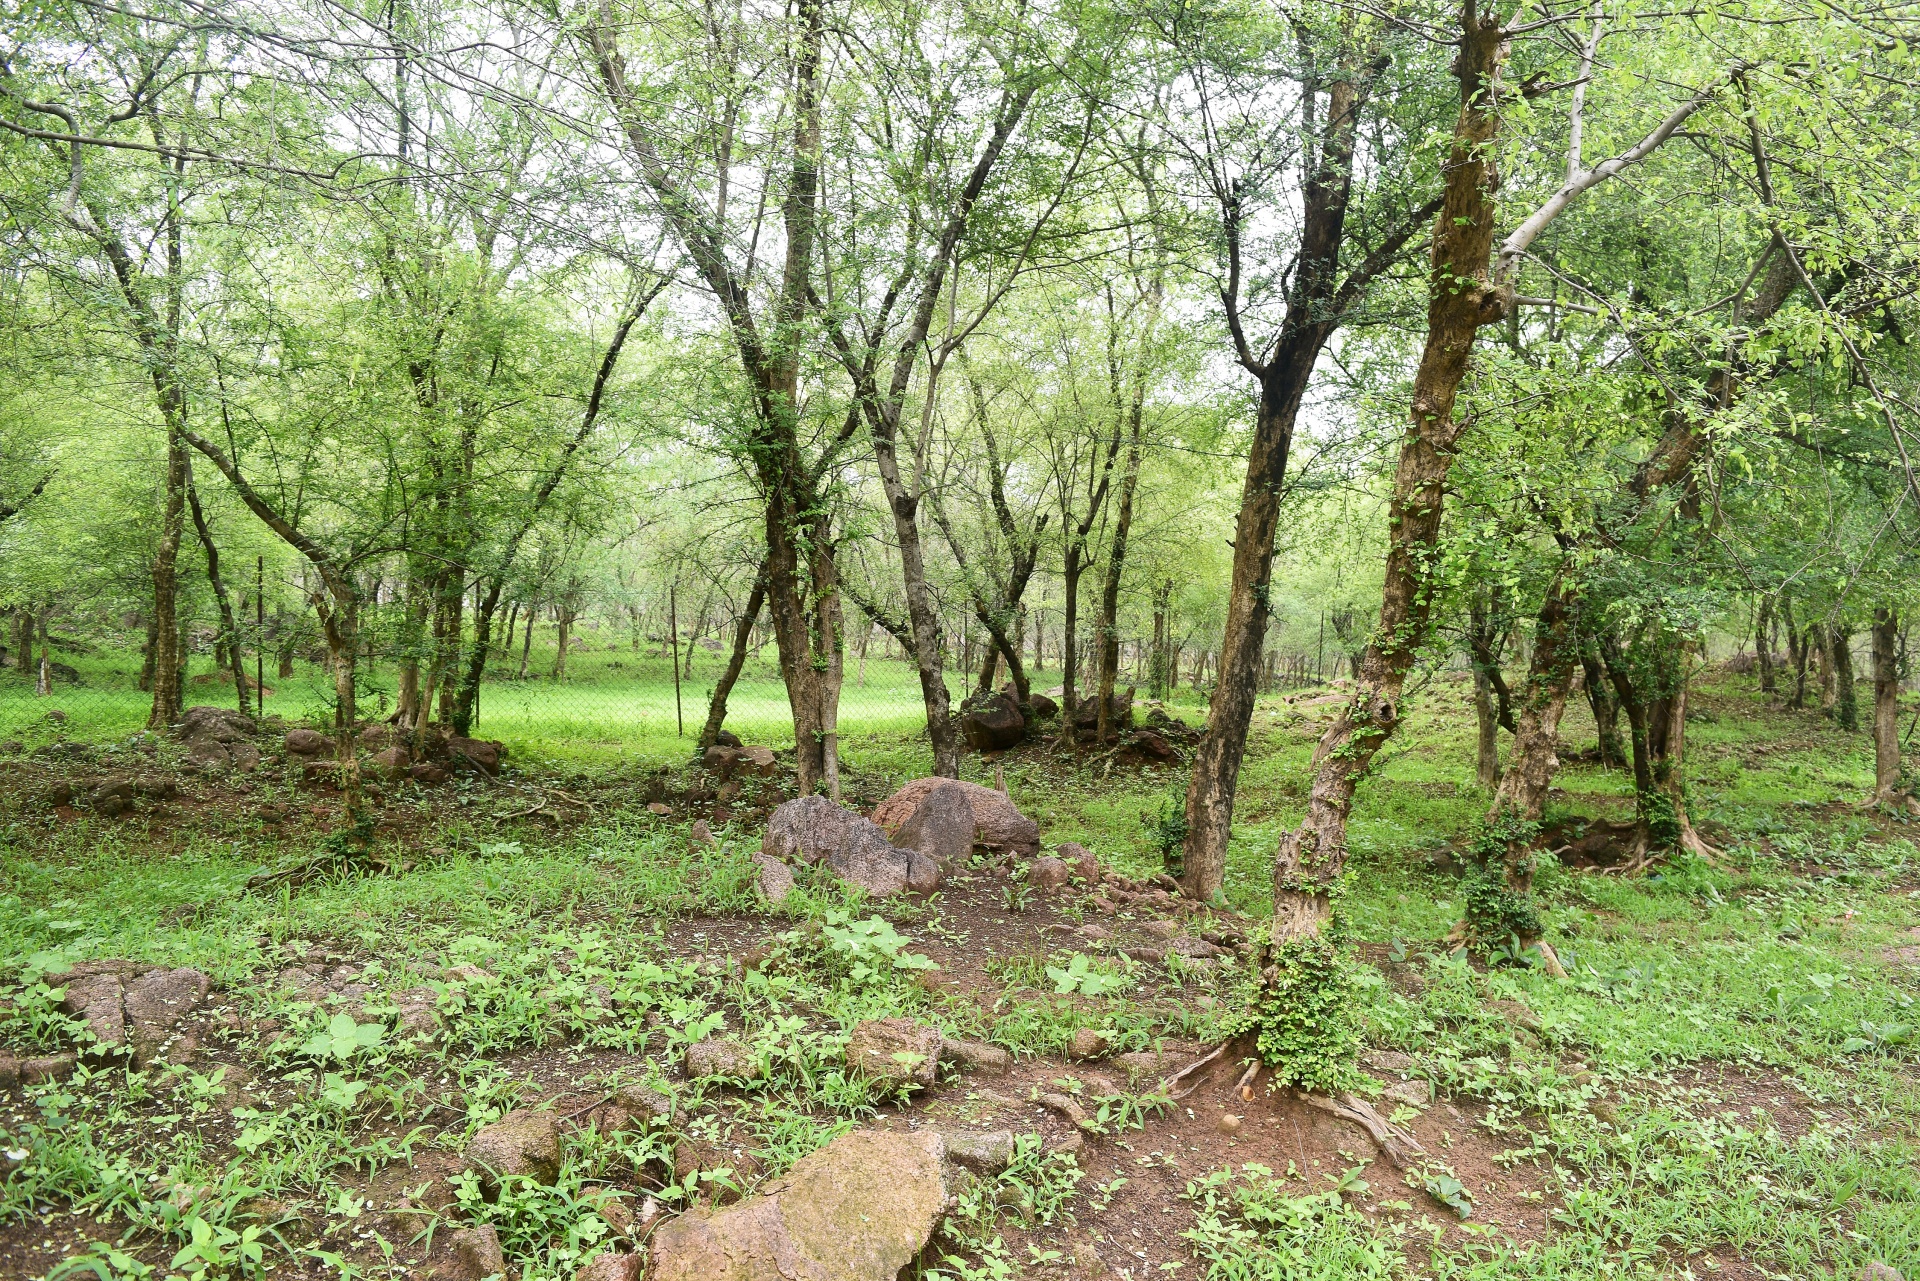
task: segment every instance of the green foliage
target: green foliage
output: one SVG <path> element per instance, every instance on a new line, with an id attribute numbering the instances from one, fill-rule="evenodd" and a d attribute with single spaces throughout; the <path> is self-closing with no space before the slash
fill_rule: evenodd
<path id="1" fill-rule="evenodd" d="M 938 969 L 937 965 L 924 955 L 905 951 L 908 940 L 897 932 L 889 922 L 877 916 L 854 922 L 846 912 L 836 909 L 829 912 L 821 928 L 829 953 L 844 965 L 847 981 L 858 987 L 891 980 L 898 973 Z"/>
<path id="2" fill-rule="evenodd" d="M 1054 985 L 1055 994 L 1076 994 L 1097 997 L 1128 990 L 1135 986 L 1132 978 L 1109 963 L 1100 962 L 1081 953 L 1074 953 L 1065 966 L 1048 965 L 1045 972 Z"/>
<path id="3" fill-rule="evenodd" d="M 1344 1197 L 1368 1188 L 1355 1169 L 1327 1179 L 1335 1186 L 1317 1191 L 1291 1192 L 1272 1168 L 1249 1162 L 1236 1171 L 1228 1167 L 1188 1182 L 1183 1196 L 1195 1205 L 1195 1226 L 1182 1232 L 1206 1267 L 1208 1281 L 1386 1281 L 1401 1275 L 1403 1263 L 1398 1251 Z"/>
<path id="4" fill-rule="evenodd" d="M 1142 823 L 1148 830 L 1150 846 L 1159 854 L 1161 870 L 1177 879 L 1184 874 L 1184 845 L 1189 829 L 1185 811 L 1188 778 L 1177 773 L 1170 782 L 1158 808 L 1152 816 L 1142 815 Z"/>
<path id="5" fill-rule="evenodd" d="M 302 1046 L 303 1052 L 313 1057 L 344 1062 L 378 1047 L 385 1038 L 387 1029 L 379 1023 L 358 1023 L 349 1013 L 339 1012 L 331 1016 L 326 1026 L 313 1034 Z"/>
<path id="6" fill-rule="evenodd" d="M 1317 936 L 1274 944 L 1264 936 L 1256 940 L 1256 956 L 1265 956 L 1266 967 L 1245 985 L 1242 992 L 1243 1011 L 1231 1026 L 1236 1035 L 1252 1034 L 1261 1059 L 1273 1068 L 1274 1085 L 1335 1094 L 1354 1088 L 1362 1078 L 1356 1065 L 1360 1041 L 1360 1023 L 1356 1006 L 1362 987 L 1360 977 L 1330 938 Z"/>

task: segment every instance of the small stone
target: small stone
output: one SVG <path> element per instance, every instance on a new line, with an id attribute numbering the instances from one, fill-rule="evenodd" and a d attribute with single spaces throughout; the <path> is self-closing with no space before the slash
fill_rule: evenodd
<path id="1" fill-rule="evenodd" d="M 574 1273 L 574 1281 L 639 1281 L 641 1274 L 642 1256 L 635 1254 L 600 1253 L 589 1260 Z"/>
<path id="2" fill-rule="evenodd" d="M 1501 1000 L 1486 1003 L 1485 1008 L 1488 1012 L 1495 1015 L 1514 1026 L 1529 1032 L 1539 1032 L 1542 1026 L 1537 1014 L 1527 1006 L 1517 1001 Z"/>
<path id="3" fill-rule="evenodd" d="M 1903 1274 L 1891 1266 L 1878 1261 L 1871 1261 L 1862 1268 L 1859 1274 L 1859 1281 L 1905 1281 Z"/>
<path id="4" fill-rule="evenodd" d="M 1091 907 L 1105 915 L 1113 915 L 1118 909 L 1116 903 L 1104 896 L 1097 895 L 1090 898 L 1088 902 Z"/>
<path id="5" fill-rule="evenodd" d="M 1056 848 L 1055 855 L 1068 865 L 1074 877 L 1089 886 L 1099 885 L 1101 877 L 1099 865 L 1093 853 L 1077 842 L 1063 842 Z"/>
<path id="6" fill-rule="evenodd" d="M 844 1052 L 848 1066 L 871 1080 L 896 1089 L 914 1085 L 926 1088 L 935 1084 L 937 1063 L 943 1038 L 939 1031 L 908 1019 L 865 1020 L 855 1027 Z"/>
<path id="7" fill-rule="evenodd" d="M 691 827 L 689 839 L 692 845 L 699 848 L 712 849 L 717 848 L 717 842 L 707 822 L 703 819 L 694 821 Z"/>
<path id="8" fill-rule="evenodd" d="M 659 1089 L 647 1085 L 629 1084 L 619 1088 L 607 1108 L 607 1130 L 634 1128 L 642 1129 L 671 1121 L 675 1111 L 673 1100 Z"/>
<path id="9" fill-rule="evenodd" d="M 1242 1123 L 1242 1117 L 1235 1115 L 1223 1113 L 1216 1119 L 1216 1129 L 1221 1133 L 1227 1135 L 1235 1134 L 1240 1130 Z"/>
<path id="10" fill-rule="evenodd" d="M 1085 1147 L 1085 1137 L 1076 1130 L 1049 1144 L 1046 1150 L 1049 1154 L 1060 1153 L 1077 1156 Z"/>
<path id="11" fill-rule="evenodd" d="M 518 1109 L 480 1130 L 466 1148 L 465 1156 L 469 1164 L 481 1170 L 483 1181 L 491 1184 L 497 1176 L 525 1176 L 542 1185 L 551 1185 L 557 1177 L 561 1159 L 558 1132 L 552 1112 Z"/>
<path id="12" fill-rule="evenodd" d="M 1073 1033 L 1068 1049 L 1069 1058 L 1085 1061 L 1104 1058 L 1109 1053 L 1110 1039 L 1107 1033 L 1098 1029 L 1082 1027 Z"/>
<path id="13" fill-rule="evenodd" d="M 448 1242 L 455 1266 L 457 1281 L 484 1281 L 491 1277 L 506 1277 L 506 1267 L 503 1251 L 495 1228 L 490 1225 L 457 1230 L 450 1234 Z"/>
<path id="14" fill-rule="evenodd" d="M 945 1132 L 946 1152 L 950 1160 L 973 1173 L 989 1177 L 1000 1173 L 1010 1166 L 1014 1157 L 1015 1141 L 1011 1131 L 1005 1129 L 988 1132 Z"/>
<path id="15" fill-rule="evenodd" d="M 759 1059 L 749 1047 L 729 1037 L 698 1042 L 687 1047 L 683 1064 L 688 1078 L 720 1077 L 744 1082 L 757 1079 L 761 1074 Z"/>
<path id="16" fill-rule="evenodd" d="M 1391 1083 L 1382 1092 L 1383 1098 L 1418 1108 L 1424 1108 L 1430 1106 L 1433 1100 L 1433 1089 L 1431 1083 L 1421 1078 Z"/>
<path id="17" fill-rule="evenodd" d="M 1055 857 L 1045 856 L 1033 860 L 1029 868 L 1027 881 L 1037 891 L 1044 894 L 1053 893 L 1066 886 L 1070 873 L 1067 864 Z"/>
<path id="18" fill-rule="evenodd" d="M 1073 931 L 1075 936 L 1090 942 L 1104 942 L 1113 938 L 1112 931 L 1105 927 L 1096 923 L 1089 923 L 1078 927 Z"/>
<path id="19" fill-rule="evenodd" d="M 1088 1119 L 1085 1110 L 1071 1097 L 1060 1093 L 1047 1092 L 1039 1094 L 1036 1100 L 1042 1107 L 1057 1114 L 1077 1126 L 1082 1124 Z"/>
<path id="20" fill-rule="evenodd" d="M 962 1069 L 992 1074 L 1005 1074 L 1012 1068 L 1012 1056 L 1007 1050 L 995 1045 L 965 1040 L 943 1038 L 940 1053 L 941 1059 Z"/>
<path id="21" fill-rule="evenodd" d="M 1152 937 L 1164 940 L 1171 940 L 1180 933 L 1180 925 L 1176 922 L 1164 919 L 1151 919 L 1142 923 L 1140 927 L 1142 931 Z"/>
<path id="22" fill-rule="evenodd" d="M 71 1052 L 53 1055 L 37 1056 L 20 1060 L 18 1066 L 18 1080 L 23 1087 L 65 1079 L 72 1075 L 77 1065 L 77 1056 Z"/>
<path id="23" fill-rule="evenodd" d="M 1408 1055 L 1400 1052 L 1388 1050 L 1375 1050 L 1366 1052 L 1362 1057 L 1362 1064 L 1370 1070 L 1378 1072 L 1404 1072 L 1413 1068 L 1413 1059 Z"/>
<path id="24" fill-rule="evenodd" d="M 1130 1085 L 1138 1084 L 1142 1080 L 1157 1080 L 1171 1073 L 1173 1066 L 1168 1057 L 1156 1051 L 1138 1051 L 1118 1055 L 1111 1060 L 1112 1064 L 1124 1072 Z"/>
<path id="25" fill-rule="evenodd" d="M 649 812 L 657 816 L 663 817 L 670 816 L 673 812 L 673 807 L 663 802 L 656 801 L 649 803 L 646 807 Z"/>

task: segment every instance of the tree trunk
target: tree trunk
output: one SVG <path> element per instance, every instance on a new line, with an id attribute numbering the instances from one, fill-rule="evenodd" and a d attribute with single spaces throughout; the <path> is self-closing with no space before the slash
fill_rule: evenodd
<path id="1" fill-rule="evenodd" d="M 563 600 L 556 608 L 557 630 L 556 653 L 550 678 L 556 681 L 565 680 L 567 658 L 570 646 L 572 626 L 575 619 L 575 607 L 571 600 Z M 678 640 L 676 636 L 675 641 L 677 650 Z"/>
<path id="2" fill-rule="evenodd" d="M 195 489 L 189 479 L 187 490 L 187 499 L 193 522 L 206 557 L 209 583 L 215 598 L 221 621 L 222 647 L 234 680 L 238 712 L 249 715 L 247 679 L 238 639 L 239 631 L 229 595 L 221 574 L 218 549 L 213 539 Z"/>
<path id="3" fill-rule="evenodd" d="M 1843 621 L 1831 627 L 1828 634 L 1828 645 L 1834 677 L 1835 693 L 1833 703 L 1833 717 L 1839 728 L 1850 732 L 1857 731 L 1859 727 L 1856 685 L 1851 650 L 1851 634 Z"/>
<path id="4" fill-rule="evenodd" d="M 1389 541 L 1379 618 L 1352 696 L 1316 748 L 1307 818 L 1281 841 L 1274 862 L 1274 944 L 1319 937 L 1330 914 L 1332 890 L 1343 872 L 1347 853 L 1347 822 L 1358 783 L 1399 723 L 1402 686 L 1427 636 L 1446 479 L 1463 424 L 1452 413 L 1479 327 L 1503 319 L 1512 295 L 1491 283 L 1496 185 L 1491 159 L 1500 121 L 1492 87 L 1506 55 L 1507 37 L 1496 16 L 1476 18 L 1468 5 L 1453 70 L 1460 84 L 1461 100 L 1447 171 L 1444 205 L 1434 225 L 1426 340 L 1417 370 L 1388 512 Z"/>
<path id="5" fill-rule="evenodd" d="M 1584 684 L 1589 706 L 1596 725 L 1598 755 L 1603 768 L 1617 767 L 1626 763 L 1627 753 L 1618 731 L 1619 705 L 1614 696 L 1596 647 L 1590 639 L 1582 644 L 1581 660 L 1584 671 Z"/>
<path id="6" fill-rule="evenodd" d="M 697 749 L 703 754 L 707 748 L 714 746 L 724 725 L 731 690 L 737 681 L 749 652 L 753 629 L 763 608 L 766 595 L 765 565 L 757 573 L 744 611 L 736 626 L 734 640 L 727 664 L 716 683 L 710 702 L 708 715 L 698 740 Z"/>
<path id="7" fill-rule="evenodd" d="M 1755 630 L 1756 662 L 1758 669 L 1761 692 L 1771 695 L 1776 691 L 1776 682 L 1771 641 L 1773 621 L 1773 598 L 1769 595 L 1762 595 L 1756 611 Z"/>
<path id="8" fill-rule="evenodd" d="M 1498 745 L 1499 725 L 1490 683 L 1484 671 L 1476 663 L 1472 672 L 1477 732 L 1476 751 L 1476 782 L 1481 788 L 1491 791 L 1499 786 L 1501 779 Z"/>
<path id="9" fill-rule="evenodd" d="M 1080 646 L 1077 630 L 1080 577 L 1083 571 L 1084 542 L 1070 540 L 1066 549 L 1063 566 L 1063 582 L 1064 586 L 1062 659 L 1063 663 L 1061 732 L 1063 740 L 1071 738 L 1074 712 L 1077 706 L 1077 686 Z"/>
<path id="10" fill-rule="evenodd" d="M 149 729 L 163 732 L 179 720 L 183 707 L 183 657 L 178 628 L 178 554 L 184 531 L 188 463 L 186 447 L 175 430 L 168 430 L 167 463 L 160 535 L 151 569 L 154 597 L 154 615 L 159 624 L 156 636 Z"/>
<path id="11" fill-rule="evenodd" d="M 1892 607 L 1882 606 L 1875 610 L 1872 631 L 1872 649 L 1874 696 L 1873 734 L 1875 749 L 1875 802 L 1882 804 L 1893 804 L 1901 794 L 1901 754 L 1898 730 L 1898 647 L 1899 633 L 1897 613 Z"/>
<path id="12" fill-rule="evenodd" d="M 1096 742 L 1105 743 L 1113 740 L 1117 732 L 1111 720 L 1119 658 L 1117 611 L 1133 515 L 1134 500 L 1142 461 L 1143 408 L 1146 389 L 1144 376 L 1136 384 L 1131 408 L 1128 452 L 1117 498 L 1115 523 L 1107 557 L 1097 627 L 1099 649 Z"/>
<path id="13" fill-rule="evenodd" d="M 1559 765 L 1556 750 L 1558 728 L 1580 660 L 1576 621 L 1577 602 L 1571 566 L 1563 564 L 1549 587 L 1538 616 L 1528 674 L 1519 704 L 1512 759 L 1485 818 L 1490 829 L 1505 823 L 1501 874 L 1514 903 L 1502 925 L 1518 937 L 1523 949 L 1541 946 L 1539 920 L 1532 906 L 1535 836 L 1549 787 Z M 1559 972 L 1559 963 L 1549 949 L 1542 949 L 1550 970 Z"/>
<path id="14" fill-rule="evenodd" d="M 1828 626 L 1815 622 L 1809 622 L 1806 629 L 1812 636 L 1812 644 L 1818 661 L 1819 709 L 1831 717 L 1837 694 L 1835 675 L 1835 664 L 1832 649 L 1832 631 Z"/>
<path id="15" fill-rule="evenodd" d="M 522 649 L 518 669 L 518 679 L 523 680 L 527 678 L 530 651 L 538 615 L 538 602 L 536 601 L 528 605 L 522 642 Z"/>
<path id="16" fill-rule="evenodd" d="M 1787 634 L 1789 655 L 1794 667 L 1794 691 L 1786 706 L 1792 710 L 1801 710 L 1805 708 L 1809 654 L 1813 624 L 1809 623 L 1805 629 L 1797 629 L 1790 600 L 1783 596 L 1780 601 L 1780 614 Z"/>

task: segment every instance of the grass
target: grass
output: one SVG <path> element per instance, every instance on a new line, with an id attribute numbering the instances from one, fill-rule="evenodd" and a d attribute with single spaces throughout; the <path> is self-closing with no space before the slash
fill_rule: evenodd
<path id="1" fill-rule="evenodd" d="M 71 1035 L 35 980 L 62 960 L 115 955 L 207 970 L 254 1033 L 234 1041 L 258 1100 L 241 1115 L 207 1069 L 101 1070 L 37 1090 L 6 1124 L 5 1145 L 27 1154 L 0 1183 L 0 1223 L 31 1223 L 50 1206 L 79 1206 L 102 1244 L 83 1275 L 126 1276 L 194 1247 L 215 1261 L 175 1263 L 174 1275 L 243 1275 L 249 1247 L 316 1267 L 383 1274 L 367 1255 L 327 1261 L 259 1234 L 264 1206 L 350 1235 L 368 1173 L 402 1155 L 451 1146 L 511 1106 L 539 1046 L 579 1063 L 706 1032 L 742 1036 L 761 1058 L 768 1083 L 746 1096 L 682 1092 L 683 1115 L 777 1170 L 868 1116 L 880 1100 L 837 1066 L 846 1034 L 861 1018 L 906 1015 L 1027 1053 L 1059 1052 L 1077 1026 L 1107 1026 L 1125 1049 L 1210 1026 L 1120 982 L 1055 1003 L 1047 965 L 1072 974 L 1073 949 L 1043 942 L 994 964 L 997 978 L 1040 994 L 991 1004 L 929 988 L 878 943 L 941 929 L 940 907 L 883 910 L 899 929 L 847 930 L 873 912 L 827 883 L 803 883 L 759 968 L 730 965 L 726 944 L 671 943 L 677 921 L 750 912 L 754 831 L 723 830 L 717 848 L 690 846 L 680 825 L 620 809 L 564 833 L 502 827 L 481 798 L 417 841 L 447 851 L 400 875 L 344 876 L 270 894 L 247 893 L 245 878 L 314 841 L 208 820 L 157 846 L 123 823 L 57 823 L 37 808 L 9 806 L 0 835 L 0 972 L 14 982 L 0 1037 L 17 1048 L 56 1045 Z M 1872 780 L 1869 745 L 1812 714 L 1777 713 L 1738 683 L 1711 686 L 1689 731 L 1694 808 L 1726 850 L 1717 865 L 1681 859 L 1637 880 L 1545 867 L 1541 901 L 1570 979 L 1451 956 L 1440 942 L 1461 914 L 1462 884 L 1444 852 L 1470 831 L 1487 800 L 1472 784 L 1472 721 L 1462 690 L 1432 684 L 1355 811 L 1347 930 L 1364 951 L 1361 1018 L 1369 1045 L 1402 1052 L 1445 1097 L 1485 1109 L 1477 1127 L 1515 1168 L 1536 1169 L 1554 1230 L 1517 1241 L 1434 1200 L 1451 1168 L 1442 1150 L 1405 1185 L 1376 1162 L 1368 1194 L 1238 1166 L 1191 1174 L 1181 1210 L 1188 1275 L 1234 1281 L 1356 1276 L 1509 1279 L 1706 1277 L 1738 1260 L 1746 1276 L 1849 1278 L 1871 1259 L 1920 1273 L 1920 1091 L 1915 1088 L 1920 967 L 1903 960 L 1920 907 L 1920 857 L 1901 822 L 1853 808 Z M 1010 1173 L 969 1193 L 952 1217 L 932 1277 L 1059 1276 L 1039 1254 L 1071 1251 L 1074 1221 L 1099 1222 L 1099 1197 L 1071 1160 L 1028 1147 Z M 564 1277 L 607 1238 L 597 1207 L 663 1152 L 664 1135 L 570 1137 L 562 1179 L 466 1209 L 496 1223 L 526 1281 Z M 1083 768 L 1051 757 L 1014 757 L 1004 777 L 1050 841 L 1080 840 L 1123 869 L 1156 869 L 1148 826 L 1176 776 Z M 1300 815 L 1315 723 L 1280 697 L 1262 698 L 1229 857 L 1229 901 L 1256 916 L 1268 907 L 1267 860 L 1280 832 Z M 394 986 L 429 985 L 449 1034 L 439 1045 L 407 1045 L 384 1020 L 373 1043 L 331 1058 L 306 1047 L 343 1005 L 281 990 L 272 976 L 330 948 L 373 960 Z M 1552 804 L 1561 813 L 1624 813 L 1621 775 L 1580 765 L 1563 771 Z M 861 768 L 899 778 L 923 768 L 924 745 L 908 729 L 855 735 L 847 754 Z M 1791 1116 L 1741 1091 L 1762 1085 L 1794 1102 Z M 1579 709 L 1565 730 L 1576 749 L 1594 733 Z M 654 739 L 629 732 L 616 750 L 641 757 Z M 448 980 L 455 964 L 483 965 L 485 981 Z M 108 1257 L 131 1227 L 141 1256 Z M 1519 1027 L 1502 1001 L 1525 1005 L 1533 1026 Z M 1090 959 L 1081 976 L 1121 971 Z"/>

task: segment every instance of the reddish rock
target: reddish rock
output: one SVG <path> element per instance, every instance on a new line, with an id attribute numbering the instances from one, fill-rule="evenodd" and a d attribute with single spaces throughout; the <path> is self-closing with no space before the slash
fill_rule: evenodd
<path id="1" fill-rule="evenodd" d="M 1029 868 L 1028 881 L 1038 892 L 1051 894 L 1065 887 L 1070 874 L 1067 864 L 1057 858 L 1046 856 L 1033 860 Z"/>
<path id="2" fill-rule="evenodd" d="M 888 831 L 897 830 L 910 818 L 930 791 L 937 787 L 950 786 L 962 789 L 974 817 L 974 842 L 993 850 L 1032 855 L 1039 851 L 1039 824 L 1023 815 L 1005 794 L 971 782 L 929 776 L 908 783 L 874 809 L 873 820 Z"/>

